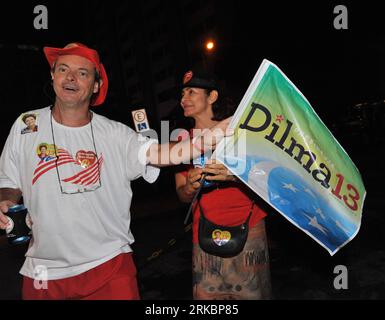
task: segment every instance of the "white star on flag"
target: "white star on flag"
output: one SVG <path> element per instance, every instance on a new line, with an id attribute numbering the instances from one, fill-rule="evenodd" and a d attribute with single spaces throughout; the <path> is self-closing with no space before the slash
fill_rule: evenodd
<path id="1" fill-rule="evenodd" d="M 291 184 L 289 184 L 283 183 L 283 188 L 291 190 L 296 193 L 298 189 L 297 189 Z"/>
<path id="2" fill-rule="evenodd" d="M 310 225 L 315 228 L 317 229 L 326 235 L 327 235 L 327 229 L 323 227 L 323 226 L 319 224 L 316 217 L 311 217 L 305 214 L 304 215 L 308 218 L 309 218 L 310 222 L 309 220 L 309 225 Z"/>

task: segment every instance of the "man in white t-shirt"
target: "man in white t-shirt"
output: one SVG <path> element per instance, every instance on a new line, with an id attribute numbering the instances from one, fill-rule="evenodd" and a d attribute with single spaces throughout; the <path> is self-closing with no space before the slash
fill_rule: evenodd
<path id="1" fill-rule="evenodd" d="M 23 115 L 14 123 L 0 158 L 0 228 L 5 229 L 10 221 L 6 214 L 9 208 L 19 202 L 22 196 L 30 215 L 33 236 L 24 263 L 20 272 L 23 276 L 23 299 L 139 299 L 135 266 L 132 259 L 130 244 L 134 242 L 130 227 L 131 181 L 141 176 L 150 183 L 156 180 L 161 165 L 177 164 L 198 156 L 206 149 L 215 147 L 215 140 L 219 141 L 223 136 L 222 132 L 227 128 L 228 120 L 217 126 L 219 130 L 208 130 L 194 141 L 187 141 L 176 144 L 159 145 L 156 140 L 144 138 L 123 124 L 108 119 L 89 110 L 90 105 L 97 106 L 104 102 L 108 88 L 107 74 L 96 51 L 78 43 L 72 43 L 62 48 L 44 47 L 44 52 L 51 68 L 51 74 L 56 98 L 53 106 L 27 112 L 36 116 L 37 130 L 28 134 L 21 134 L 24 126 Z"/>

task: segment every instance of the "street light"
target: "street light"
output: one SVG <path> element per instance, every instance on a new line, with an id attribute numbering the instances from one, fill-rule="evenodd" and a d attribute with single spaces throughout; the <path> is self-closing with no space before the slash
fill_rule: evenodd
<path id="1" fill-rule="evenodd" d="M 209 39 L 204 42 L 204 49 L 201 51 L 203 63 L 204 67 L 210 69 L 213 67 L 213 60 L 215 57 L 216 45 L 215 41 L 209 38 Z"/>
<path id="2" fill-rule="evenodd" d="M 216 44 L 212 41 L 210 40 L 206 42 L 206 46 L 205 46 L 208 51 L 212 51 L 214 49 L 215 45 Z"/>

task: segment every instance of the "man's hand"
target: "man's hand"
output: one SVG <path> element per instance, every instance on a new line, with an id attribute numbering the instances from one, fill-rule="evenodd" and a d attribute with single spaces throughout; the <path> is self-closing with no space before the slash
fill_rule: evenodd
<path id="1" fill-rule="evenodd" d="M 207 173 L 205 179 L 209 181 L 237 181 L 237 179 L 223 164 L 218 162 L 215 160 L 209 160 L 203 169 L 203 173 Z"/>
<path id="2" fill-rule="evenodd" d="M 193 143 L 196 148 L 203 151 L 215 149 L 216 145 L 226 136 L 230 136 L 234 134 L 234 130 L 227 128 L 232 118 L 230 117 L 220 122 L 212 128 L 203 130 L 201 134 L 193 139 Z"/>
<path id="3" fill-rule="evenodd" d="M 13 202 L 8 200 L 5 200 L 0 202 L 0 229 L 1 229 L 5 230 L 9 222 L 9 220 L 6 216 L 5 213 L 7 213 L 9 208 L 10 207 L 14 206 L 16 203 Z"/>

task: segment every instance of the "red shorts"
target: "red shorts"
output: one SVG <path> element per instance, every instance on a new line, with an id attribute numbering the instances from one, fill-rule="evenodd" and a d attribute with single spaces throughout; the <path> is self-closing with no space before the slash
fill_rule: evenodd
<path id="1" fill-rule="evenodd" d="M 55 300 L 70 299 L 93 300 L 140 300 L 136 277 L 136 268 L 133 261 L 132 253 L 124 253 L 90 270 L 76 276 L 63 279 L 47 281 L 47 285 L 40 285 L 37 290 L 34 285 L 34 279 L 27 277 L 23 277 L 23 288 L 22 292 L 24 300 Z"/>

